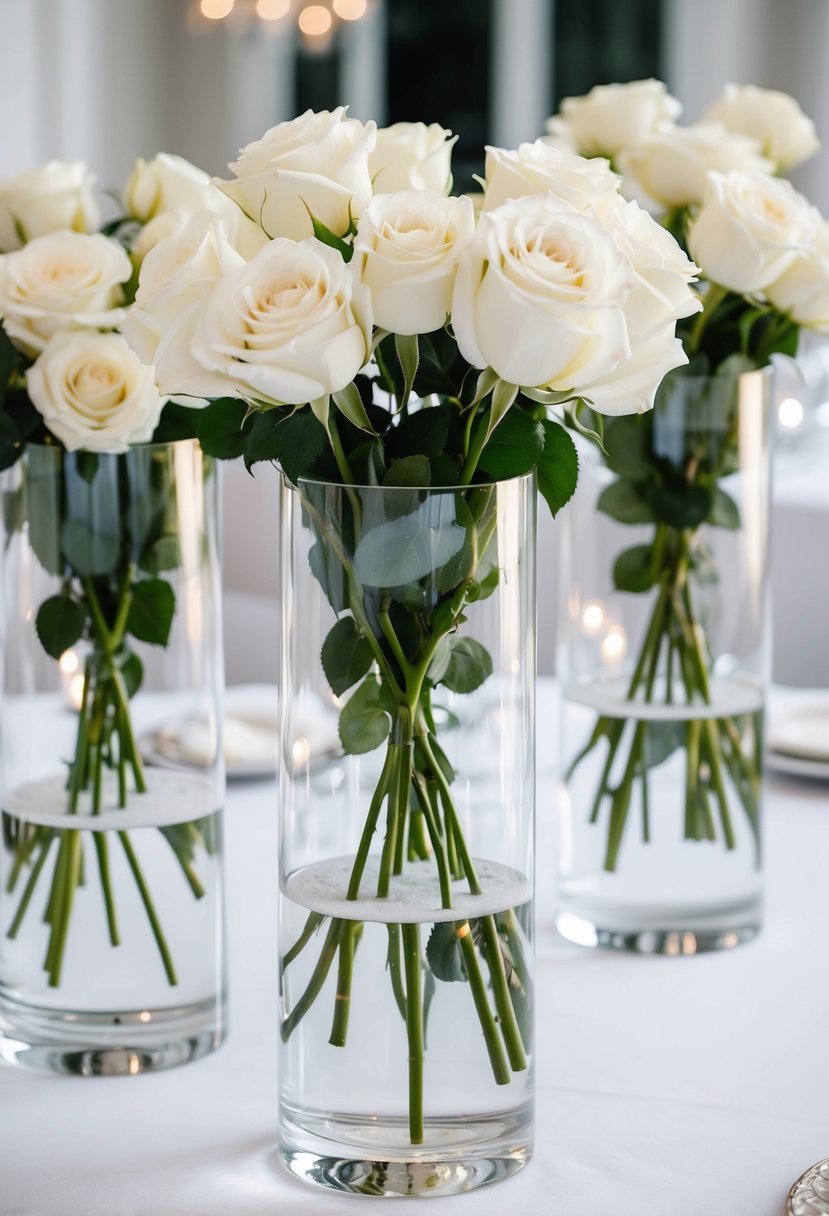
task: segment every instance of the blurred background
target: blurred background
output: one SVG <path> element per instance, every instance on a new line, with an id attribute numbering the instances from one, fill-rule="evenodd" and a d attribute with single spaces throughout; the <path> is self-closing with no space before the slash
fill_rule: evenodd
<path id="1" fill-rule="evenodd" d="M 563 96 L 586 93 L 594 84 L 659 76 L 685 105 L 683 121 L 695 121 L 729 80 L 790 91 L 814 120 L 825 145 L 829 136 L 829 0 L 444 0 L 40 0 L 0 0 L 0 110 L 6 118 L 0 150 L 0 179 L 54 157 L 88 160 L 102 189 L 122 187 L 137 157 L 172 151 L 219 175 L 239 149 L 270 127 L 307 109 L 349 104 L 351 115 L 383 125 L 400 120 L 436 121 L 459 135 L 454 157 L 456 190 L 473 188 L 487 142 L 509 147 L 538 137 Z M 825 608 L 829 596 L 829 432 L 787 448 L 827 404 L 815 400 L 804 414 L 796 381 L 780 398 L 791 403 L 781 412 L 784 459 L 779 461 L 775 503 L 775 677 L 790 684 L 829 684 L 829 647 L 825 642 Z M 242 469 L 233 467 L 226 480 L 226 604 L 229 680 L 274 679 L 276 651 L 274 615 L 277 477 L 262 469 L 252 485 Z M 554 666 L 555 530 L 545 519 L 541 542 L 551 556 L 542 562 L 540 670 Z M 829 209 L 827 150 L 794 174 L 793 183 L 826 213 Z"/>

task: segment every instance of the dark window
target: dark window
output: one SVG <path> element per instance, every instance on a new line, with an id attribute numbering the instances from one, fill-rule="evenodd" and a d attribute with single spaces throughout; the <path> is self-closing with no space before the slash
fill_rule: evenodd
<path id="1" fill-rule="evenodd" d="M 459 136 L 452 156 L 456 192 L 477 188 L 471 174 L 483 172 L 483 148 L 488 136 L 491 6 L 484 0 L 387 0 L 388 44 L 387 75 L 387 122 L 408 121 L 438 122 Z"/>
<path id="2" fill-rule="evenodd" d="M 571 0 L 555 0 L 554 68 L 553 79 L 555 94 L 551 101 L 551 111 L 556 110 L 562 97 L 585 94 L 596 84 L 614 83 L 661 76 L 661 32 L 662 0 Z"/>

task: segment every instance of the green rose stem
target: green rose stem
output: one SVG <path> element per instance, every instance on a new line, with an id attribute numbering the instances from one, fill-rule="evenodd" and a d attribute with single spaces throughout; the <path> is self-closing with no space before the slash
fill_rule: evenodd
<path id="1" fill-rule="evenodd" d="M 68 778 L 69 814 L 77 815 L 81 793 L 89 794 L 93 817 L 102 814 L 105 769 L 114 769 L 118 793 L 117 806 L 122 809 L 127 807 L 130 775 L 136 794 L 147 792 L 146 777 L 131 722 L 128 691 L 117 658 L 125 642 L 136 569 L 130 562 L 119 580 L 113 624 L 108 625 L 95 579 L 88 577 L 82 581 L 83 594 L 90 613 L 93 650 L 86 663 L 74 755 Z M 44 966 L 50 986 L 59 988 L 68 933 L 77 887 L 83 884 L 83 838 L 81 828 L 58 830 L 37 825 L 20 839 L 8 884 L 9 891 L 14 891 L 23 865 L 39 850 L 7 934 L 12 940 L 18 935 L 56 836 L 59 846 L 44 919 L 51 929 Z M 172 987 L 178 982 L 172 956 L 145 877 L 128 832 L 124 830 L 117 833 L 157 945 L 167 980 Z M 103 897 L 110 943 L 116 947 L 121 941 L 110 864 L 108 833 L 91 831 Z M 183 850 L 172 848 L 195 897 L 200 898 L 205 891 Z"/>
<path id="2" fill-rule="evenodd" d="M 440 645 L 456 630 L 466 604 L 466 588 L 488 548 L 496 526 L 495 512 L 486 512 L 492 501 L 491 487 L 466 491 L 473 522 L 468 528 L 469 566 L 450 601 L 448 615 L 424 639 L 416 659 L 409 660 L 391 620 L 391 597 L 382 596 L 376 614 L 379 638 L 370 624 L 365 609 L 365 595 L 341 539 L 308 500 L 302 504 L 342 566 L 348 589 L 348 605 L 360 634 L 368 642 L 377 668 L 396 705 L 381 774 L 371 799 L 346 889 L 346 900 L 358 900 L 371 845 L 385 803 L 385 827 L 376 888 L 377 898 L 389 898 L 393 876 L 403 872 L 405 858 L 429 858 L 424 829 L 438 877 L 442 908 L 452 909 L 452 880 L 465 879 L 471 894 L 481 895 L 481 887 L 460 824 L 444 767 L 447 763 L 433 732 L 427 675 Z M 453 925 L 495 1081 L 507 1085 L 512 1072 L 527 1069 L 526 1051 L 511 992 L 496 917 L 492 913 L 473 921 L 463 920 Z M 412 1144 L 423 1142 L 423 1090 L 425 1003 L 418 924 L 387 924 L 388 943 L 387 962 L 394 998 L 406 1025 L 409 1066 L 409 1131 Z M 337 956 L 338 961 L 333 1018 L 329 1043 L 345 1047 L 351 1007 L 354 957 L 363 929 L 363 923 L 332 917 L 319 956 L 305 989 L 282 1024 L 282 1038 L 286 1041 L 317 998 Z M 470 484 L 487 436 L 488 416 L 485 411 L 473 436 L 473 410 L 466 430 L 468 455 L 461 479 Z M 358 540 L 360 529 L 360 504 L 351 488 L 354 482 L 331 415 L 329 433 L 346 492 L 352 505 Z M 312 911 L 297 939 L 283 957 L 283 971 L 299 956 L 328 917 Z M 504 923 L 508 939 L 517 935 L 517 921 Z M 486 963 L 494 1013 L 480 961 Z"/>
<path id="3" fill-rule="evenodd" d="M 674 704 L 674 668 L 676 664 L 688 706 L 712 703 L 708 667 L 701 628 L 694 609 L 689 580 L 689 567 L 694 534 L 690 532 L 672 533 L 660 526 L 653 546 L 660 579 L 659 592 L 625 698 L 633 703 L 641 693 L 645 704 L 654 703 L 655 684 L 664 650 L 665 654 L 664 704 Z M 722 839 L 728 850 L 736 848 L 736 839 L 724 776 L 727 770 L 759 845 L 759 772 L 746 751 L 736 722 L 729 717 L 691 719 L 686 725 L 686 772 L 684 834 L 687 840 L 717 839 L 711 801 L 717 808 Z M 647 783 L 647 722 L 641 719 L 634 727 L 628 755 L 618 786 L 611 786 L 611 774 L 626 732 L 627 720 L 601 715 L 584 747 L 571 763 L 565 777 L 568 781 L 585 758 L 607 737 L 608 747 L 588 821 L 596 824 L 605 799 L 611 800 L 604 868 L 611 872 L 616 869 L 637 773 L 642 783 L 642 836 L 647 844 L 650 834 Z"/>

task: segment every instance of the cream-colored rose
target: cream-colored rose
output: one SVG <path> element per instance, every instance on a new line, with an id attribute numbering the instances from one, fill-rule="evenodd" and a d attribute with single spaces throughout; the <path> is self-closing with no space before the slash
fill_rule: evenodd
<path id="1" fill-rule="evenodd" d="M 379 194 L 414 189 L 428 189 L 447 195 L 452 188 L 451 154 L 458 137 L 436 123 L 428 125 L 421 122 L 399 122 L 388 127 L 377 129 L 375 148 L 368 159 L 374 194 Z"/>
<path id="2" fill-rule="evenodd" d="M 799 324 L 829 336 L 829 222 L 815 215 L 815 232 L 807 254 L 797 258 L 783 274 L 766 288 L 765 294 L 773 306 Z"/>
<path id="3" fill-rule="evenodd" d="M 192 217 L 183 207 L 159 213 L 142 226 L 130 250 L 130 255 L 135 265 L 139 267 L 149 252 L 165 239 L 181 235 Z"/>
<path id="4" fill-rule="evenodd" d="M 202 396 L 228 395 L 269 404 L 302 404 L 345 388 L 369 358 L 372 328 L 370 296 L 352 266 L 345 263 L 339 253 L 311 237 L 299 243 L 281 237 L 270 243 L 249 263 L 226 275 L 215 287 L 203 305 L 189 350 L 181 352 L 183 378 L 188 387 L 176 389 Z M 193 363 L 203 369 L 201 382 L 192 372 Z M 174 351 L 169 350 L 169 366 L 172 372 Z"/>
<path id="5" fill-rule="evenodd" d="M 735 171 L 727 174 L 710 173 L 707 193 L 700 211 L 689 227 L 688 242 L 690 253 L 707 278 L 737 293 L 752 294 L 763 292 L 810 250 L 816 229 L 815 214 L 803 196 L 797 193 L 788 181 L 758 172 L 743 173 Z"/>
<path id="6" fill-rule="evenodd" d="M 36 169 L 0 183 L 0 252 L 16 251 L 26 242 L 45 234 L 64 229 L 85 232 L 93 231 L 100 224 L 100 213 L 92 193 L 95 181 L 84 163 L 52 160 Z"/>
<path id="7" fill-rule="evenodd" d="M 645 140 L 642 145 L 620 156 L 620 167 L 649 198 L 666 208 L 686 207 L 700 203 L 705 193 L 707 174 L 712 171 L 724 173 L 731 170 L 771 172 L 774 165 L 761 155 L 759 144 L 749 137 L 728 132 L 719 124 L 699 124 L 688 127 L 664 126 Z"/>
<path id="8" fill-rule="evenodd" d="M 487 146 L 485 167 L 486 179 L 484 210 L 489 211 L 512 199 L 549 191 L 581 211 L 618 196 L 619 180 L 611 170 L 608 161 L 600 158 L 588 159 L 560 151 L 541 139 L 510 151 Z"/>
<path id="9" fill-rule="evenodd" d="M 663 122 L 675 121 L 682 109 L 680 102 L 668 94 L 664 82 L 652 79 L 620 84 L 597 85 L 585 96 L 565 98 L 561 103 L 558 123 L 550 132 L 555 135 L 563 132 L 562 119 L 577 151 L 584 155 L 603 155 L 614 159 L 621 151 L 636 147 Z"/>
<path id="10" fill-rule="evenodd" d="M 135 302 L 122 324 L 122 331 L 130 345 L 144 363 L 155 364 L 157 385 L 164 395 L 189 395 L 183 363 L 197 325 L 200 305 L 222 277 L 244 265 L 243 259 L 228 243 L 221 220 L 209 212 L 200 212 L 189 221 L 181 234 L 164 239 L 148 253 L 142 262 Z M 202 367 L 191 363 L 190 372 L 202 382 L 207 378 Z M 216 395 L 222 395 L 224 385 L 216 385 Z M 210 390 L 193 396 L 214 396 Z"/>
<path id="11" fill-rule="evenodd" d="M 54 333 L 69 329 L 112 329 L 119 325 L 124 315 L 122 286 L 133 274 L 130 259 L 116 242 L 98 234 L 91 235 L 62 231 L 36 238 L 21 249 L 0 258 L 0 317 L 8 335 L 26 354 L 36 355 Z"/>
<path id="12" fill-rule="evenodd" d="M 473 234 L 475 223 L 474 208 L 469 198 L 448 198 L 434 191 L 421 189 L 378 195 L 370 202 L 359 223 L 355 247 L 355 259 L 362 281 L 370 290 L 375 324 L 391 332 L 407 335 L 430 332 L 443 326 L 450 309 L 459 249 Z"/>
<path id="13" fill-rule="evenodd" d="M 209 209 L 210 178 L 208 174 L 180 156 L 161 153 L 149 161 L 138 159 L 124 190 L 124 201 L 128 214 L 142 223 L 146 223 L 158 214 L 179 208 L 191 215 L 202 210 Z"/>
<path id="14" fill-rule="evenodd" d="M 607 376 L 597 380 L 590 386 L 590 398 L 596 408 L 605 413 L 639 412 L 652 406 L 655 393 L 662 378 L 671 369 L 687 362 L 682 345 L 675 333 L 676 321 L 701 310 L 702 304 L 690 286 L 699 271 L 667 231 L 634 201 L 625 201 L 618 197 L 612 204 L 605 204 L 596 216 L 631 265 L 636 283 L 623 305 L 631 352 Z"/>
<path id="15" fill-rule="evenodd" d="M 793 169 L 817 153 L 820 147 L 814 124 L 803 111 L 795 99 L 783 92 L 746 85 L 727 84 L 720 99 L 706 112 L 705 121 L 719 123 L 730 131 L 752 137 L 759 143 L 762 153 L 772 161 L 778 171 L 784 172 Z"/>
<path id="16" fill-rule="evenodd" d="M 309 213 L 339 236 L 347 231 L 350 217 L 358 218 L 372 193 L 368 161 L 376 140 L 376 125 L 347 118 L 344 106 L 333 111 L 307 112 L 294 120 L 278 124 L 257 141 L 245 147 L 229 167 L 236 177 L 230 180 L 214 179 L 214 184 L 229 197 L 272 238 L 284 236 L 298 241 L 314 233 Z"/>
<path id="17" fill-rule="evenodd" d="M 30 398 L 49 429 L 68 451 L 123 452 L 132 444 L 150 441 L 158 423 L 163 403 L 154 383 L 152 368 L 142 364 L 121 335 L 112 333 L 64 332 L 53 336 L 27 374 L 27 387 Z"/>
<path id="18" fill-rule="evenodd" d="M 605 375 L 631 354 L 623 306 L 635 284 L 632 268 L 610 236 L 590 214 L 582 213 L 550 194 L 513 200 L 481 216 L 475 236 L 460 257 L 452 307 L 452 324 L 461 353 L 475 368 L 491 367 L 501 379 L 521 386 L 588 393 L 591 382 Z"/>
<path id="19" fill-rule="evenodd" d="M 548 119 L 545 124 L 545 134 L 542 138 L 544 143 L 570 155 L 577 155 L 576 145 L 568 123 L 558 115 Z"/>

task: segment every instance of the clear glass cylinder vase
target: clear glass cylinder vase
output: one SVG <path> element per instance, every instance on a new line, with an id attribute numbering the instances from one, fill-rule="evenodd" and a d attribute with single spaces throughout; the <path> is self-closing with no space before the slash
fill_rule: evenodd
<path id="1" fill-rule="evenodd" d="M 293 1173 L 323 1186 L 366 1194 L 411 1195 L 464 1191 L 507 1176 L 526 1162 L 532 1150 L 534 726 L 535 644 L 535 488 L 531 477 L 475 488 L 348 487 L 304 481 L 282 487 L 280 958 L 281 1023 L 280 1094 L 282 1159 Z"/>
<path id="2" fill-rule="evenodd" d="M 0 1057 L 20 1063 L 80 1074 L 130 1074 L 179 1064 L 218 1047 L 225 1028 L 221 814 L 225 789 L 220 729 L 223 677 L 218 539 L 219 471 L 193 440 L 131 449 L 123 454 L 68 453 L 54 446 L 28 445 L 19 462 L 2 475 L 2 564 L 0 568 L 2 683 L 0 706 Z"/>
<path id="3" fill-rule="evenodd" d="M 558 854 L 558 929 L 575 942 L 655 953 L 686 954 L 734 946 L 758 933 L 762 912 L 761 833 L 764 701 L 768 675 L 767 566 L 769 523 L 769 370 L 734 377 L 671 374 L 661 387 L 652 414 L 611 420 L 605 435 L 606 455 L 586 451 L 576 496 L 564 519 L 560 664 L 563 732 Z"/>

